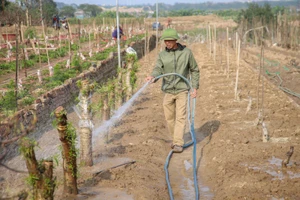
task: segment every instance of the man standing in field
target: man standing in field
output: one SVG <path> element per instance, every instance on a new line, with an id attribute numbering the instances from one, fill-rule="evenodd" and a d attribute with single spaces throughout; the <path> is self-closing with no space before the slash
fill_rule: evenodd
<path id="1" fill-rule="evenodd" d="M 163 40 L 166 46 L 165 50 L 159 53 L 155 68 L 150 76 L 146 77 L 146 81 L 155 82 L 157 76 L 169 73 L 176 73 L 188 78 L 190 74 L 192 88 L 189 95 L 193 98 L 196 98 L 197 94 L 197 90 L 199 87 L 199 68 L 190 49 L 189 49 L 177 42 L 179 38 L 177 31 L 170 28 L 165 30 L 162 34 L 161 40 Z M 175 153 L 182 153 L 184 142 L 183 137 L 185 130 L 187 115 L 187 100 L 189 87 L 183 79 L 178 76 L 171 75 L 163 77 L 162 86 L 162 90 L 165 94 L 163 102 L 164 113 L 169 131 L 173 137 L 173 142 L 171 147 Z"/>

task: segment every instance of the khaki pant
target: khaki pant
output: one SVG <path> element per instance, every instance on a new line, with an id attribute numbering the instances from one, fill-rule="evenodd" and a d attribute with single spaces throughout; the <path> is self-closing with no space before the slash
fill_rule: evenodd
<path id="1" fill-rule="evenodd" d="M 166 93 L 164 97 L 163 104 L 164 112 L 168 127 L 169 131 L 173 137 L 173 145 L 176 145 L 183 146 L 184 142 L 183 137 L 185 130 L 187 115 L 186 108 L 187 110 L 187 95 L 188 93 L 189 92 L 185 91 L 175 95 L 173 94 Z"/>

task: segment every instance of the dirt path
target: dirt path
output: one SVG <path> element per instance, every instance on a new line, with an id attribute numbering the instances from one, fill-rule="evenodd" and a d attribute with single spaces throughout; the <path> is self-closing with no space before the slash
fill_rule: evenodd
<path id="1" fill-rule="evenodd" d="M 198 145 L 197 153 L 198 175 L 201 199 L 237 199 L 241 198 L 260 199 L 276 199 L 286 197 L 290 199 L 298 199 L 300 195 L 298 190 L 300 174 L 299 166 L 295 163 L 299 162 L 299 130 L 298 120 L 300 115 L 299 108 L 286 94 L 279 90 L 273 85 L 265 81 L 264 104 L 264 120 L 272 140 L 267 143 L 262 143 L 262 127 L 255 124 L 258 114 L 256 104 L 257 100 L 256 93 L 257 73 L 244 61 L 241 66 L 239 80 L 240 100 L 234 100 L 235 66 L 231 65 L 230 77 L 227 78 L 220 66 L 215 64 L 209 57 L 206 47 L 202 44 L 195 44 L 191 46 L 201 70 L 201 86 L 197 100 L 195 129 Z M 150 86 L 130 110 L 128 115 L 123 117 L 121 123 L 110 132 L 111 142 L 106 146 L 119 145 L 126 148 L 121 155 L 139 161 L 135 164 L 121 169 L 109 171 L 114 178 L 107 180 L 99 179 L 98 187 L 106 187 L 123 188 L 136 199 L 168 199 L 164 174 L 162 170 L 167 155 L 170 149 L 169 145 L 171 141 L 166 129 L 161 105 L 163 95 L 160 91 L 159 83 Z M 190 147 L 181 154 L 174 154 L 170 164 L 170 178 L 175 199 L 194 199 L 193 179 L 191 166 L 192 160 L 192 148 Z M 281 161 L 286 158 L 286 153 L 292 145 L 296 148 L 290 164 L 285 170 L 281 166 Z M 143 79 L 153 67 L 141 68 L 139 77 Z M 252 102 L 251 110 L 246 112 L 249 102 L 249 96 L 251 96 Z M 154 62 L 155 55 L 153 51 L 150 56 L 150 63 Z M 191 139 L 186 133 L 186 142 Z M 232 61 L 234 57 L 232 53 L 231 57 Z"/>
<path id="2" fill-rule="evenodd" d="M 200 199 L 282 199 L 299 199 L 300 174 L 299 159 L 299 137 L 300 133 L 299 122 L 300 113 L 299 108 L 287 95 L 269 83 L 265 83 L 264 104 L 264 120 L 272 140 L 267 143 L 262 143 L 262 127 L 255 124 L 258 115 L 257 108 L 257 74 L 247 62 L 242 62 L 239 79 L 239 100 L 234 100 L 235 65 L 231 65 L 229 79 L 224 73 L 220 65 L 213 62 L 209 57 L 205 44 L 196 43 L 189 46 L 193 51 L 201 71 L 200 89 L 197 98 L 195 122 L 195 130 L 197 142 L 197 163 Z M 95 141 L 94 152 L 94 166 L 89 168 L 80 168 L 80 175 L 79 182 L 80 194 L 77 199 L 113 199 L 164 200 L 169 199 L 164 170 L 164 164 L 170 149 L 171 138 L 166 127 L 162 107 L 163 94 L 160 90 L 160 81 L 155 84 L 151 84 L 137 99 L 118 123 L 111 128 L 108 135 L 104 132 L 94 133 L 99 136 Z M 194 199 L 194 193 L 192 171 L 192 147 L 188 147 L 182 154 L 174 154 L 169 167 L 170 179 L 175 199 Z M 39 142 L 41 155 L 50 154 L 58 151 L 56 134 L 54 130 L 43 134 Z M 156 50 L 139 61 L 141 67 L 138 73 L 138 88 L 144 84 L 144 79 L 152 69 L 156 59 Z M 21 178 L 26 175 L 16 175 L 10 172 L 9 176 L 5 176 L 1 168 L 1 188 L 7 188 L 7 182 L 16 181 L 9 186 L 25 187 Z M 290 164 L 285 170 L 281 166 L 281 161 L 286 158 L 286 153 L 292 145 L 296 148 Z M 70 113 L 69 120 L 76 125 L 78 120 L 74 113 Z M 10 166 L 24 166 L 21 161 L 10 161 Z M 55 172 L 61 182 L 62 172 L 58 166 Z M 64 199 L 61 195 L 61 187 L 56 192 L 56 199 Z M 252 100 L 251 110 L 246 112 L 249 103 L 250 95 Z M 111 169 L 109 168 L 132 161 L 136 161 L 132 164 L 127 164 Z M 191 140 L 188 132 L 185 136 L 185 142 Z M 234 64 L 234 52 L 229 57 Z"/>

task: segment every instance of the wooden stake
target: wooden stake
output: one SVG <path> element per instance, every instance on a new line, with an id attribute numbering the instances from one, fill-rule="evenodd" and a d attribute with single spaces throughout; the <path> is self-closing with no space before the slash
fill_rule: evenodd
<path id="1" fill-rule="evenodd" d="M 41 21 L 42 25 L 42 26 L 44 37 L 46 48 L 47 48 L 47 45 L 46 35 L 44 23 L 43 17 L 42 6 L 42 0 L 39 0 L 40 4 Z M 49 49 L 46 49 L 47 58 L 48 62 L 48 66 L 50 66 L 50 62 L 48 50 Z"/>
<path id="2" fill-rule="evenodd" d="M 210 25 L 208 25 L 209 41 L 209 53 L 210 57 L 212 57 L 212 53 L 211 55 L 212 50 L 212 46 L 211 41 L 212 43 L 211 38 L 211 34 Z"/>
<path id="3" fill-rule="evenodd" d="M 227 44 L 226 48 L 227 56 L 227 68 L 226 72 L 227 74 L 227 78 L 229 78 L 229 31 L 227 26 Z"/>
<path id="4" fill-rule="evenodd" d="M 238 54 L 238 33 L 236 31 L 236 38 L 235 43 L 236 53 L 236 57 Z"/>
<path id="5" fill-rule="evenodd" d="M 214 40 L 214 62 L 216 65 L 216 25 L 214 25 L 214 38 L 213 36 Z"/>
<path id="6" fill-rule="evenodd" d="M 239 73 L 239 69 L 240 61 L 239 63 L 240 57 L 240 47 L 241 41 L 239 38 L 238 43 L 238 44 L 237 48 L 238 46 L 237 50 L 238 49 L 237 64 L 236 78 L 235 89 L 235 98 L 237 101 L 238 97 L 237 93 L 238 85 Z"/>

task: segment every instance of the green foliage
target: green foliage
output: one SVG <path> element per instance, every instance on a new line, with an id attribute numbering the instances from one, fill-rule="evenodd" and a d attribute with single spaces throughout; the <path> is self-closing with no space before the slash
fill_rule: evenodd
<path id="1" fill-rule="evenodd" d="M 79 56 L 75 55 L 77 56 L 74 56 L 71 62 L 71 67 L 80 72 L 82 72 L 82 69 Z"/>
<path id="2" fill-rule="evenodd" d="M 10 3 L 10 2 L 6 0 L 1 0 L 0 3 L 1 3 L 0 10 L 1 11 L 3 11 L 3 7 L 4 5 L 4 10 Z"/>
<path id="3" fill-rule="evenodd" d="M 91 59 L 92 60 L 106 60 L 104 59 L 108 58 L 109 53 L 111 52 L 115 52 L 117 51 L 117 47 L 113 46 L 114 47 L 110 47 L 101 52 L 98 53 L 93 55 Z"/>
<path id="4" fill-rule="evenodd" d="M 219 10 L 214 12 L 214 14 L 215 14 L 223 18 L 224 19 L 232 19 L 237 20 L 238 14 L 239 16 L 240 11 L 231 9 L 227 9 L 229 10 Z"/>
<path id="5" fill-rule="evenodd" d="M 42 1 L 43 3 L 43 9 L 42 7 L 43 11 L 43 15 L 45 24 L 52 24 L 52 17 L 53 15 L 58 13 L 58 9 L 56 7 L 56 3 L 52 0 L 44 0 Z"/>
<path id="6" fill-rule="evenodd" d="M 116 12 L 112 11 L 107 11 L 103 12 L 99 15 L 96 17 L 103 18 L 116 18 Z M 134 16 L 128 13 L 122 13 L 124 12 L 120 13 L 119 12 L 119 17 L 122 18 L 133 18 Z"/>
<path id="7" fill-rule="evenodd" d="M 33 26 L 29 26 L 25 31 L 24 33 L 24 37 L 27 39 L 28 38 L 32 39 L 37 36 L 36 31 L 36 30 Z"/>
<path id="8" fill-rule="evenodd" d="M 52 89 L 62 84 L 63 84 L 64 81 L 70 77 L 64 74 L 66 73 L 62 73 L 60 67 L 62 66 L 58 65 L 55 65 L 54 68 L 54 75 L 51 77 L 47 77 L 43 79 L 45 88 L 48 90 Z"/>
<path id="9" fill-rule="evenodd" d="M 86 70 L 89 69 L 90 65 L 91 67 L 91 62 L 87 61 L 83 61 L 81 64 L 82 70 Z"/>
<path id="10" fill-rule="evenodd" d="M 140 35 L 136 35 L 132 36 L 132 38 L 127 39 L 125 43 L 125 45 L 129 45 L 131 42 L 135 42 L 140 41 L 145 37 L 145 34 L 138 34 Z"/>
<path id="11" fill-rule="evenodd" d="M 66 139 L 67 139 L 69 144 L 70 144 L 70 150 L 69 154 L 70 158 L 75 159 L 75 161 L 78 154 L 78 150 L 76 148 L 76 130 L 74 126 L 70 123 L 68 121 L 67 127 L 66 134 L 67 132 Z M 73 176 L 77 176 L 76 166 L 69 164 L 68 166 L 71 171 Z"/>
<path id="12" fill-rule="evenodd" d="M 27 81 L 34 81 L 38 80 L 38 77 L 36 76 L 31 76 L 31 75 L 27 77 L 26 80 Z"/>
<path id="13" fill-rule="evenodd" d="M 9 73 L 10 72 L 14 72 L 16 70 L 16 66 L 15 62 L 11 62 L 7 63 L 0 63 L 0 70 L 1 74 Z"/>
<path id="14" fill-rule="evenodd" d="M 71 45 L 71 51 L 74 51 L 79 49 L 79 48 L 78 44 L 75 44 L 75 43 Z"/>
<path id="15" fill-rule="evenodd" d="M 137 73 L 139 66 L 137 63 L 134 63 L 132 70 L 130 74 L 130 83 L 134 89 L 135 87 L 136 89 L 137 84 L 136 86 L 137 77 L 136 73 Z"/>
<path id="16" fill-rule="evenodd" d="M 32 187 L 35 187 L 36 183 L 39 179 L 39 178 L 33 175 L 29 175 L 29 176 L 25 178 L 25 180 L 27 184 L 28 185 Z"/>
<path id="17" fill-rule="evenodd" d="M 34 147 L 38 146 L 38 145 L 37 141 L 36 141 L 32 139 L 27 137 L 23 137 L 21 141 L 21 144 L 19 148 L 20 153 L 26 158 L 29 157 L 33 156 L 32 155 L 33 151 L 32 151 Z M 25 144 L 27 145 L 22 145 Z"/>
<path id="18" fill-rule="evenodd" d="M 88 17 L 95 17 L 101 13 L 102 12 L 102 8 L 101 8 L 98 6 L 93 5 L 89 4 L 81 4 L 79 7 L 79 9 L 82 9 Z"/>
<path id="19" fill-rule="evenodd" d="M 73 17 L 74 17 L 74 14 L 76 10 L 74 7 L 70 6 L 64 6 L 64 7 L 60 9 L 60 16 Z"/>
<path id="20" fill-rule="evenodd" d="M 200 15 L 204 15 L 205 11 L 201 10 L 189 9 L 182 9 L 178 10 L 173 10 L 169 11 L 168 16 L 172 17 L 175 16 L 191 16 Z"/>
<path id="21" fill-rule="evenodd" d="M 26 61 L 22 62 L 21 67 L 25 67 L 28 68 L 32 67 L 37 63 L 33 60 L 24 60 Z"/>
<path id="22" fill-rule="evenodd" d="M 274 20 L 273 14 L 272 11 L 270 4 L 266 3 L 265 4 L 264 6 L 260 6 L 256 3 L 249 3 L 248 5 L 248 9 L 244 10 L 243 11 L 242 9 L 237 18 L 237 22 L 240 23 L 244 18 L 252 28 L 253 24 L 253 20 L 256 19 L 261 19 L 263 23 L 264 24 L 268 24 Z"/>
<path id="23" fill-rule="evenodd" d="M 76 82 L 77 87 L 80 88 L 81 88 L 82 84 L 82 82 L 83 81 L 79 80 Z"/>
<path id="24" fill-rule="evenodd" d="M 45 55 L 41 54 L 40 56 L 42 64 L 43 63 L 47 63 L 48 61 L 47 55 Z"/>
<path id="25" fill-rule="evenodd" d="M 15 87 L 15 81 L 14 80 L 10 80 L 10 82 L 4 86 L 9 89 L 14 89 Z"/>
<path id="26" fill-rule="evenodd" d="M 16 109 L 16 101 L 15 92 L 12 90 L 8 90 L 10 91 L 6 92 L 5 96 L 0 97 L 0 112 L 5 112 L 7 114 L 11 111 L 17 110 Z"/>
<path id="27" fill-rule="evenodd" d="M 129 61 L 136 62 L 137 60 L 137 55 L 135 54 L 126 54 L 126 61 L 129 62 Z"/>
<path id="28" fill-rule="evenodd" d="M 33 104 L 33 103 L 35 99 L 35 98 L 31 96 L 27 96 L 23 98 L 22 101 L 22 105 L 25 106 Z"/>

